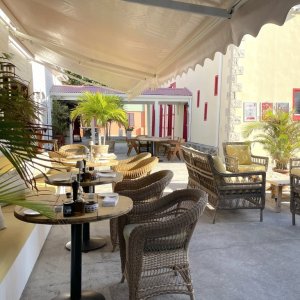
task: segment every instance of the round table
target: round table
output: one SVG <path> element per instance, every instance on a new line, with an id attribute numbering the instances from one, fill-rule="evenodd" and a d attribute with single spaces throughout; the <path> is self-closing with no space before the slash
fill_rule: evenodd
<path id="1" fill-rule="evenodd" d="M 70 293 L 64 294 L 53 299 L 58 300 L 63 300 L 67 299 L 76 300 L 101 300 L 105 299 L 102 294 L 91 291 L 82 291 L 81 280 L 82 282 L 82 255 L 81 253 L 83 224 L 117 217 L 127 213 L 132 209 L 133 204 L 130 198 L 123 196 L 119 196 L 118 204 L 114 207 L 102 207 L 102 198 L 97 199 L 100 206 L 97 211 L 92 213 L 87 213 L 81 216 L 64 217 L 62 213 L 56 213 L 55 217 L 51 219 L 41 215 L 28 215 L 24 214 L 25 209 L 21 207 L 17 206 L 14 213 L 15 217 L 20 220 L 25 222 L 39 224 L 62 225 L 71 224 L 71 240 L 72 244 L 71 251 L 71 260 L 70 283 Z M 30 198 L 31 200 L 44 201 L 46 200 L 50 202 L 55 203 L 58 198 L 63 199 L 62 195 L 40 195 L 35 197 L 37 199 Z"/>
<path id="2" fill-rule="evenodd" d="M 118 160 L 114 159 L 112 159 L 106 158 L 108 159 L 98 160 L 86 160 L 86 167 L 90 167 L 94 168 L 101 167 L 108 167 L 115 166 L 118 164 Z M 74 159 L 60 159 L 59 162 L 66 167 L 70 169 L 76 167 L 76 164 L 78 160 Z"/>
<path id="3" fill-rule="evenodd" d="M 88 222 L 83 225 L 83 239 L 82 252 L 86 252 L 98 249 L 104 247 L 106 243 L 105 239 L 100 237 L 96 238 L 95 237 L 91 238 L 90 235 L 90 227 Z M 72 175 L 78 174 L 74 172 L 64 172 L 66 173 L 57 174 L 49 176 L 45 181 L 46 184 L 57 186 L 72 186 Z M 88 188 L 93 187 L 93 188 L 97 185 L 115 183 L 122 181 L 123 177 L 121 173 L 114 172 L 116 175 L 116 177 L 102 177 L 89 181 L 84 182 L 80 182 L 80 185 L 84 188 Z M 71 241 L 66 244 L 66 249 L 70 250 L 71 246 Z"/>

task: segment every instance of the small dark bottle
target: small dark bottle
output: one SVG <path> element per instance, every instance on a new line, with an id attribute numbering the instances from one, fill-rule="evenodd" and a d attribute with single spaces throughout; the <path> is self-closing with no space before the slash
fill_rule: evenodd
<path id="1" fill-rule="evenodd" d="M 82 199 L 79 199 L 78 191 L 79 189 L 79 182 L 75 180 L 72 184 L 73 195 L 74 205 L 74 211 L 75 215 L 80 215 L 84 214 L 84 203 Z"/>

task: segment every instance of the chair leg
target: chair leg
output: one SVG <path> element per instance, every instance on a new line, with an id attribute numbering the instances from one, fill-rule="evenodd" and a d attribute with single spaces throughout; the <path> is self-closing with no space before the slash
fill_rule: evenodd
<path id="1" fill-rule="evenodd" d="M 295 225 L 295 213 L 292 213 L 292 225 Z"/>
<path id="2" fill-rule="evenodd" d="M 118 243 L 118 234 L 117 230 L 118 226 L 118 219 L 116 218 L 114 218 L 110 220 L 110 232 L 112 248 L 112 252 L 114 252 Z"/>
<path id="3" fill-rule="evenodd" d="M 130 154 L 132 149 L 133 148 L 129 146 L 128 148 L 127 155 L 128 157 Z"/>
<path id="4" fill-rule="evenodd" d="M 125 277 L 123 273 L 120 283 L 124 283 L 125 279 Z"/>
<path id="5" fill-rule="evenodd" d="M 217 212 L 217 209 L 215 209 L 215 212 L 214 212 L 212 224 L 215 224 Z"/>
<path id="6" fill-rule="evenodd" d="M 263 222 L 263 209 L 260 209 L 260 222 Z"/>

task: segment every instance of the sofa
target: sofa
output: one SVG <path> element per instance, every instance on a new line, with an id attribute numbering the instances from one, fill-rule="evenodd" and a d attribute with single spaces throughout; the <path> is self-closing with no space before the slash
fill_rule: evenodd
<path id="1" fill-rule="evenodd" d="M 201 152 L 192 148 L 181 146 L 181 156 L 187 167 L 189 177 L 188 180 L 188 188 L 198 188 L 205 191 L 208 195 L 208 202 L 211 207 L 214 208 L 213 223 L 215 223 L 216 217 L 218 210 L 241 209 L 260 209 L 260 221 L 263 221 L 263 212 L 265 205 L 265 197 L 266 175 L 266 171 L 255 171 L 239 173 L 232 173 L 227 171 L 219 156 L 213 156 L 208 153 Z"/>

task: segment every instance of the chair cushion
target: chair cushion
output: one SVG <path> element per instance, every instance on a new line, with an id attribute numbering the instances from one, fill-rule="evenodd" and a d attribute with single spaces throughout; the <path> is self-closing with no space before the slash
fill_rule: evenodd
<path id="1" fill-rule="evenodd" d="M 239 164 L 245 165 L 249 165 L 252 163 L 251 158 L 251 153 L 250 146 L 248 145 L 227 145 L 226 148 L 227 155 L 234 157 L 237 157 L 238 159 Z"/>
<path id="2" fill-rule="evenodd" d="M 255 164 L 247 165 L 249 164 L 244 165 L 240 165 L 240 163 L 238 167 L 239 171 L 240 172 L 257 171 L 265 171 L 265 166 L 263 165 Z"/>
<path id="3" fill-rule="evenodd" d="M 217 171 L 221 173 L 225 173 L 226 171 L 226 169 L 220 157 L 218 156 L 212 156 L 214 163 L 214 165 Z"/>
<path id="4" fill-rule="evenodd" d="M 290 174 L 298 176 L 300 176 L 300 168 L 292 168 L 290 172 Z"/>

